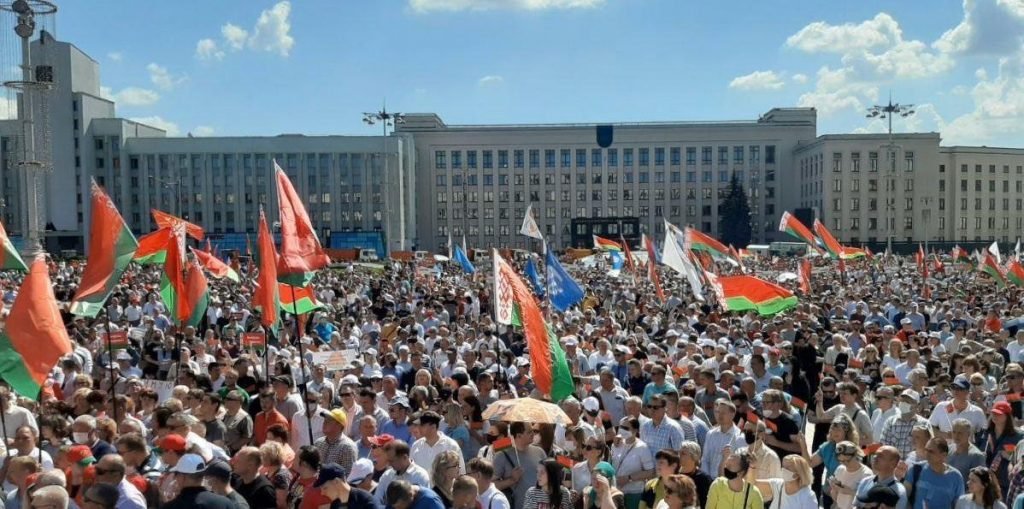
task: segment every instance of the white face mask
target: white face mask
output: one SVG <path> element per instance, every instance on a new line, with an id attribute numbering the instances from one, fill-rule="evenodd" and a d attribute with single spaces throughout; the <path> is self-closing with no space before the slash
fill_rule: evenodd
<path id="1" fill-rule="evenodd" d="M 792 481 L 796 479 L 796 474 L 790 470 L 786 469 L 782 469 L 781 471 L 782 475 L 782 479 L 786 482 L 788 482 Z"/>
<path id="2" fill-rule="evenodd" d="M 777 410 L 764 410 L 763 413 L 765 418 L 774 418 L 778 416 L 779 411 Z"/>
<path id="3" fill-rule="evenodd" d="M 541 443 L 541 438 L 540 434 L 534 434 L 533 441 L 532 439 L 532 444 L 535 445 L 539 446 Z"/>
<path id="4" fill-rule="evenodd" d="M 625 440 L 627 440 L 633 437 L 633 430 L 619 429 L 618 432 L 618 436 Z"/>
<path id="5" fill-rule="evenodd" d="M 913 412 L 913 404 L 901 401 L 898 405 L 899 411 L 903 414 L 909 414 Z"/>
<path id="6" fill-rule="evenodd" d="M 85 432 L 73 432 L 73 441 L 77 444 L 87 444 L 90 442 L 89 437 L 89 433 Z"/>
<path id="7" fill-rule="evenodd" d="M 569 452 L 573 452 L 576 450 L 576 446 L 575 442 L 566 442 L 563 447 L 564 451 Z"/>

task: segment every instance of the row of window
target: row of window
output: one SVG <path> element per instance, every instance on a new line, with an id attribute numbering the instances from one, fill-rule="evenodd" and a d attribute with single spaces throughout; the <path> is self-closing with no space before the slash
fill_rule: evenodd
<path id="1" fill-rule="evenodd" d="M 468 220 L 486 219 L 510 220 L 510 208 L 486 208 L 480 209 L 473 207 L 464 209 L 454 208 L 450 211 L 445 208 L 437 208 L 436 217 L 439 221 L 470 219 Z M 661 205 L 650 206 L 642 205 L 637 207 L 629 206 L 618 207 L 614 206 L 600 207 L 593 207 L 589 209 L 591 213 L 590 218 L 627 216 L 651 217 L 653 212 L 653 217 L 665 217 L 666 207 Z M 587 217 L 588 207 L 576 207 L 576 215 L 572 215 L 573 209 L 569 207 L 562 207 L 558 209 L 554 207 L 545 207 L 542 218 L 547 219 L 556 219 L 559 210 L 561 219 L 571 219 L 579 217 Z M 668 208 L 670 217 L 678 217 L 682 215 L 683 206 L 673 205 Z M 686 205 L 686 216 L 693 217 L 697 215 L 698 205 Z M 712 216 L 712 205 L 704 205 L 700 207 L 701 216 Z M 774 215 L 775 209 L 774 204 L 767 204 L 765 211 L 766 216 Z M 524 208 L 516 208 L 516 220 L 522 220 Z M 721 215 L 722 209 L 720 204 L 717 211 Z"/>
<path id="2" fill-rule="evenodd" d="M 988 173 L 993 174 L 997 173 L 997 165 L 993 164 L 988 164 Z M 983 173 L 983 164 L 974 164 L 974 173 Z M 960 169 L 961 173 L 968 173 L 969 164 L 961 164 Z M 1010 165 L 1002 165 L 1002 174 L 1010 174 Z M 1016 174 L 1024 174 L 1024 166 L 1016 165 Z M 940 172 L 945 172 L 945 166 L 940 164 Z"/>
<path id="3" fill-rule="evenodd" d="M 553 190 L 542 191 L 538 190 L 524 191 L 482 191 L 451 191 L 452 203 L 478 203 L 507 202 L 511 201 L 519 203 L 544 201 L 553 202 L 558 198 L 562 202 L 568 202 L 574 196 L 577 201 L 595 200 L 600 201 L 605 198 L 611 202 L 619 199 L 619 189 L 599 190 L 595 189 L 590 191 L 578 190 L 574 195 L 568 190 L 557 191 Z M 698 195 L 696 188 L 687 188 L 684 193 L 682 189 L 672 188 L 666 194 L 666 189 L 642 189 L 636 192 L 629 189 L 622 190 L 622 200 L 629 201 L 635 198 L 643 201 L 653 199 L 657 201 L 663 200 L 668 196 L 670 200 L 681 200 L 685 194 L 686 199 L 696 199 Z M 702 199 L 712 199 L 716 194 L 720 200 L 728 194 L 728 189 L 721 189 L 701 188 L 699 194 Z M 448 203 L 449 194 L 445 191 L 435 192 L 436 203 Z M 755 200 L 763 196 L 759 189 L 748 189 L 746 193 L 751 200 Z M 771 200 L 775 198 L 775 187 L 766 187 L 763 194 L 764 198 Z"/>
<path id="4" fill-rule="evenodd" d="M 452 186 L 456 187 L 464 185 L 473 186 L 480 184 L 484 186 L 507 186 L 511 182 L 515 185 L 525 185 L 527 178 L 531 186 L 540 186 L 542 178 L 540 174 L 517 174 L 513 175 L 503 174 L 496 175 L 486 174 L 482 175 L 470 174 L 466 175 L 452 174 L 450 180 Z M 619 184 L 619 174 L 610 173 L 606 176 L 602 173 L 593 173 L 588 177 L 587 173 L 578 172 L 575 180 L 577 185 L 599 184 L 606 180 L 610 184 Z M 554 174 L 544 174 L 543 180 L 545 186 L 556 186 L 556 180 L 563 185 L 571 185 L 573 181 L 571 173 L 563 173 L 558 180 Z M 724 170 L 718 172 L 718 183 L 728 183 L 733 176 L 743 184 L 745 175 L 744 170 L 735 170 L 731 172 Z M 443 187 L 448 185 L 449 174 L 439 174 L 434 176 L 436 186 Z M 750 186 L 755 187 L 759 186 L 760 170 L 750 170 Z M 643 184 L 652 182 L 651 174 L 647 172 L 637 172 L 637 182 Z M 654 172 L 653 184 L 665 184 L 665 172 Z M 670 183 L 682 183 L 682 172 L 669 172 Z M 707 183 L 714 182 L 714 174 L 710 171 L 703 171 L 701 181 Z M 765 182 L 775 182 L 775 170 L 764 170 Z M 622 174 L 622 183 L 634 183 L 633 172 L 626 172 Z M 686 172 L 686 183 L 697 183 L 697 172 Z"/>
<path id="5" fill-rule="evenodd" d="M 465 150 L 434 150 L 434 165 L 436 169 L 478 168 L 509 168 L 511 151 L 511 167 L 524 168 L 528 159 L 530 168 L 541 168 L 541 149 L 517 149 L 513 150 Z M 589 165 L 587 149 L 543 149 L 543 166 L 547 168 L 563 167 L 586 167 L 619 166 L 619 149 L 611 148 L 605 150 L 597 148 L 589 150 Z M 731 164 L 751 164 L 756 165 L 761 163 L 761 145 L 731 146 Z M 621 164 L 626 167 L 634 166 L 634 153 L 637 166 L 650 166 L 652 162 L 651 148 L 622 148 L 621 153 Z M 682 163 L 682 147 L 670 147 L 668 151 L 668 164 L 679 167 Z M 666 149 L 662 147 L 653 148 L 653 166 L 666 166 Z M 712 165 L 715 146 L 701 147 L 701 165 Z M 718 165 L 730 164 L 730 146 L 718 146 Z M 764 164 L 776 164 L 775 145 L 766 145 L 764 149 Z M 686 147 L 686 164 L 692 166 L 697 164 L 697 147 Z"/>
<path id="6" fill-rule="evenodd" d="M 437 225 L 436 234 L 438 238 L 445 239 L 451 236 L 460 237 L 464 235 L 473 240 L 476 245 L 496 246 L 493 242 L 477 239 L 482 232 L 484 236 L 494 236 L 496 231 L 502 237 L 508 236 L 513 229 L 508 225 L 469 225 L 465 228 L 460 225 L 445 225 Z M 600 233 L 609 236 L 625 235 L 630 236 L 635 235 L 632 224 L 623 224 L 623 232 L 619 232 L 618 225 L 609 223 L 607 231 Z M 777 226 L 776 220 L 768 220 L 761 224 L 754 224 L 754 231 L 773 232 Z M 597 233 L 592 228 L 597 225 L 577 224 L 575 235 L 588 236 L 592 233 Z M 514 246 L 527 247 L 525 243 L 512 238 L 504 239 L 497 245 L 505 247 Z M 555 226 L 551 224 L 538 225 L 549 239 L 555 235 Z M 654 234 L 659 235 L 664 233 L 664 222 L 656 221 L 653 225 Z M 701 231 L 714 233 L 711 221 L 700 221 Z M 651 226 L 642 222 L 639 226 L 640 233 L 651 234 Z M 569 235 L 571 230 L 569 224 L 563 224 L 560 234 L 564 236 Z M 596 217 L 601 217 L 598 210 Z"/>
<path id="7" fill-rule="evenodd" d="M 299 169 L 300 154 L 293 153 L 285 154 L 248 153 L 244 154 L 162 154 L 134 155 L 130 157 L 129 170 L 139 170 L 144 157 L 147 168 L 166 171 L 174 164 L 177 169 L 204 169 L 204 160 L 209 162 L 209 169 L 216 175 L 223 170 L 230 173 L 238 169 L 249 171 L 255 170 L 268 171 L 273 158 L 287 173 L 296 173 Z M 309 153 L 301 155 L 308 173 L 318 169 L 322 175 L 332 169 L 332 162 L 336 162 L 336 169 L 343 171 L 350 169 L 359 169 L 369 166 L 375 168 L 380 167 L 383 161 L 379 153 Z"/>
<path id="8" fill-rule="evenodd" d="M 833 152 L 832 165 L 833 172 L 841 172 L 845 170 L 843 155 L 841 152 Z M 852 152 L 850 155 L 850 161 L 849 170 L 853 172 L 861 172 L 861 152 Z M 868 171 L 876 173 L 879 169 L 879 156 L 878 152 L 868 152 Z M 914 171 L 914 151 L 903 151 L 903 157 L 904 163 L 903 167 L 904 171 Z M 896 151 L 888 151 L 886 159 L 889 163 L 889 171 L 896 171 L 898 157 Z M 817 164 L 820 169 L 820 162 L 821 156 L 820 154 L 809 164 Z"/>
<path id="9" fill-rule="evenodd" d="M 960 179 L 960 192 L 968 192 L 969 182 L 967 179 Z M 1024 182 L 1019 180 L 1015 182 L 1015 192 L 1020 193 L 1024 192 Z M 993 180 L 988 180 L 988 191 L 993 193 L 996 192 L 997 182 Z M 1010 193 L 1010 185 L 1008 180 L 1002 180 L 1002 193 Z M 982 192 L 982 180 L 976 179 L 973 186 L 975 192 Z M 940 191 L 945 191 L 945 187 L 944 185 L 940 187 Z M 939 182 L 944 184 L 944 180 Z"/>

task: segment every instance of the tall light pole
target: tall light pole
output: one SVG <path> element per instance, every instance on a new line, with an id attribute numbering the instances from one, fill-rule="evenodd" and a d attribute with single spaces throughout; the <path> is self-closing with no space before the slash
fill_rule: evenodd
<path id="1" fill-rule="evenodd" d="M 888 252 L 892 253 L 892 223 L 890 219 L 894 219 L 895 206 L 891 202 L 892 191 L 889 187 L 895 188 L 896 182 L 892 179 L 896 166 L 896 154 L 894 150 L 898 147 L 894 144 L 892 122 L 894 115 L 906 118 L 915 113 L 914 105 L 893 103 L 890 95 L 888 105 L 875 105 L 867 109 L 866 118 L 888 119 L 888 142 L 886 146 L 887 156 L 890 160 L 886 173 L 886 218 L 886 243 Z"/>
<path id="2" fill-rule="evenodd" d="M 181 199 L 181 193 L 182 177 L 179 169 L 179 173 L 175 179 L 164 179 L 154 176 L 149 176 L 153 181 L 160 184 L 163 188 L 167 189 L 174 188 L 175 200 L 172 211 L 175 216 L 187 219 L 182 214 L 181 210 L 182 206 Z"/>
<path id="3" fill-rule="evenodd" d="M 384 176 L 381 188 L 384 200 L 382 213 L 384 220 L 386 235 L 391 236 L 395 233 L 391 223 L 395 215 L 390 209 L 389 174 L 389 163 L 387 153 L 387 140 L 389 127 L 393 129 L 395 125 L 404 123 L 404 114 L 396 112 L 388 112 L 385 105 L 380 111 L 363 113 L 363 120 L 367 125 L 381 124 L 383 134 L 381 155 L 383 159 Z M 404 191 L 404 177 L 401 162 L 399 160 L 398 179 L 398 184 L 399 201 L 397 214 L 399 218 L 398 229 L 398 237 L 395 246 L 398 250 L 405 250 L 405 214 Z"/>
<path id="4" fill-rule="evenodd" d="M 21 100 L 20 116 L 22 131 L 22 140 L 18 164 L 24 183 L 22 194 L 24 201 L 23 235 L 27 235 L 25 247 L 25 254 L 32 258 L 43 252 L 42 235 L 45 208 L 41 208 L 39 202 L 39 175 L 49 167 L 37 151 L 35 136 L 34 108 L 36 94 L 52 88 L 52 73 L 48 76 L 36 72 L 32 64 L 30 38 L 34 35 L 37 26 L 36 17 L 56 14 L 57 6 L 45 0 L 15 0 L 9 4 L 2 2 L 0 9 L 11 11 L 17 16 L 17 23 L 14 28 L 14 32 L 21 41 L 21 60 L 22 80 L 3 82 L 4 87 L 20 92 Z"/>

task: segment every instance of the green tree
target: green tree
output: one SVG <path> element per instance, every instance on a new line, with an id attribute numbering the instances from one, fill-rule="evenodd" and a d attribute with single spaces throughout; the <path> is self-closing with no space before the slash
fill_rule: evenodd
<path id="1" fill-rule="evenodd" d="M 721 200 L 719 217 L 720 221 L 719 228 L 721 240 L 724 244 L 733 246 L 738 249 L 747 247 L 751 239 L 752 232 L 750 208 L 743 186 L 734 173 L 730 182 L 727 195 Z"/>

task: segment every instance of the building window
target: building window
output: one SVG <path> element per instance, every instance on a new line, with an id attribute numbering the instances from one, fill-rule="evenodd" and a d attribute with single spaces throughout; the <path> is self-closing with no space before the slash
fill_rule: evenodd
<path id="1" fill-rule="evenodd" d="M 681 163 L 681 151 L 680 147 L 672 147 L 670 150 L 671 165 L 675 166 L 679 166 Z"/>
<path id="2" fill-rule="evenodd" d="M 482 154 L 483 162 L 482 164 L 484 169 L 491 169 L 493 166 L 493 152 L 489 150 L 485 150 Z"/>
<path id="3" fill-rule="evenodd" d="M 914 153 L 911 151 L 905 151 L 905 171 L 914 171 Z"/>
<path id="4" fill-rule="evenodd" d="M 765 164 L 776 164 L 776 147 L 773 145 L 766 145 L 765 148 Z"/>
<path id="5" fill-rule="evenodd" d="M 701 163 L 704 165 L 708 165 L 712 164 L 712 147 L 702 147 L 702 158 Z"/>
<path id="6" fill-rule="evenodd" d="M 561 159 L 561 168 L 567 168 L 571 167 L 571 151 L 568 149 L 562 149 L 560 153 Z"/>
<path id="7" fill-rule="evenodd" d="M 655 148 L 655 166 L 665 166 L 665 148 Z"/>
<path id="8" fill-rule="evenodd" d="M 639 164 L 641 166 L 649 166 L 649 148 L 641 148 L 638 150 Z"/>
<path id="9" fill-rule="evenodd" d="M 836 192 L 841 192 L 842 190 L 842 179 L 836 178 L 838 179 L 834 179 L 833 191 Z"/>
<path id="10" fill-rule="evenodd" d="M 629 148 L 625 148 L 627 149 L 623 149 L 623 167 L 633 167 L 633 149 Z"/>
<path id="11" fill-rule="evenodd" d="M 498 164 L 499 168 L 508 168 L 509 163 L 508 160 L 508 150 L 498 150 Z"/>
<path id="12" fill-rule="evenodd" d="M 477 169 L 477 151 L 466 151 L 466 163 L 467 168 L 472 169 Z"/>
<path id="13" fill-rule="evenodd" d="M 743 164 L 744 160 L 744 147 L 740 146 L 733 146 L 733 164 Z"/>
<path id="14" fill-rule="evenodd" d="M 514 167 L 519 169 L 524 168 L 524 150 L 514 150 Z"/>
<path id="15" fill-rule="evenodd" d="M 841 153 L 833 153 L 833 163 L 832 167 L 834 172 L 841 172 L 842 168 L 842 157 Z"/>
<path id="16" fill-rule="evenodd" d="M 586 167 L 586 149 L 576 149 L 576 167 Z"/>
<path id="17" fill-rule="evenodd" d="M 436 178 L 436 185 L 439 186 L 446 186 L 447 182 L 446 181 L 446 175 L 441 174 L 443 175 L 437 175 Z"/>
<path id="18" fill-rule="evenodd" d="M 686 165 L 691 166 L 696 165 L 696 147 L 686 147 Z"/>
<path id="19" fill-rule="evenodd" d="M 555 155 L 555 149 L 546 149 L 544 154 L 545 158 L 545 168 L 553 168 L 556 166 Z"/>
<path id="20" fill-rule="evenodd" d="M 540 167 L 540 151 L 537 149 L 531 149 L 529 152 L 529 167 L 532 169 Z M 552 161 L 553 159 L 553 150 L 552 152 Z"/>
<path id="21" fill-rule="evenodd" d="M 869 152 L 869 172 L 878 172 L 878 152 Z"/>
<path id="22" fill-rule="evenodd" d="M 602 159 L 602 149 L 591 149 L 591 165 L 598 168 L 603 166 Z"/>
<path id="23" fill-rule="evenodd" d="M 728 164 L 728 147 L 718 147 L 718 164 L 723 165 Z"/>

